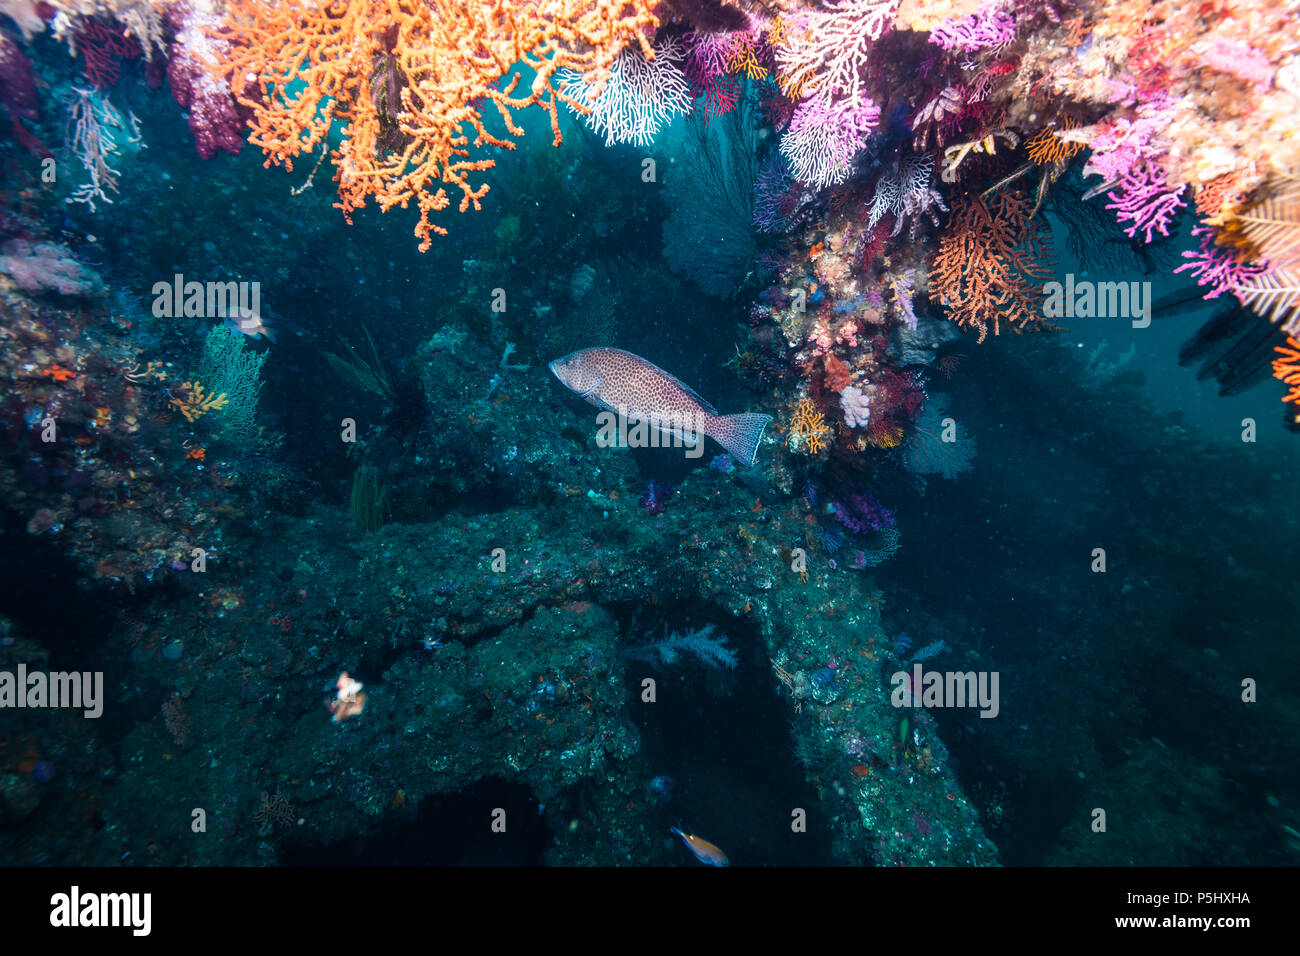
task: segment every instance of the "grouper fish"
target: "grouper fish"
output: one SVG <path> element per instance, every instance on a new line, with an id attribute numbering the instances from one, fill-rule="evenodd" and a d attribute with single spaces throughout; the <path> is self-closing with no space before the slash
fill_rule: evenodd
<path id="1" fill-rule="evenodd" d="M 575 351 L 550 363 L 549 368 L 564 385 L 594 405 L 622 416 L 630 422 L 644 422 L 650 427 L 687 442 L 696 441 L 699 434 L 711 437 L 739 462 L 749 467 L 754 464 L 763 429 L 773 416 L 759 413 L 722 414 L 677 378 L 637 355 L 616 348 L 599 347 Z"/>

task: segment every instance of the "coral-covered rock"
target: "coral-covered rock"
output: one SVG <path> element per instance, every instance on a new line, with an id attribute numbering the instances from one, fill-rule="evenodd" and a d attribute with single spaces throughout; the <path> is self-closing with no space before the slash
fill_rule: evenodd
<path id="1" fill-rule="evenodd" d="M 77 262 L 65 246 L 55 243 L 33 243 L 25 239 L 11 239 L 0 246 L 0 274 L 7 275 L 19 288 L 29 292 L 56 292 L 63 295 L 88 296 L 99 295 L 103 290 L 102 278 L 95 271 Z"/>

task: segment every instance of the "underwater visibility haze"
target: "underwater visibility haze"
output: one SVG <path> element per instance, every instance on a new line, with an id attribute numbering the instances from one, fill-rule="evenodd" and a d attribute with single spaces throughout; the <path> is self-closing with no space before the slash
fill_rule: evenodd
<path id="1" fill-rule="evenodd" d="M 655 866 L 1293 866 L 1300 861 L 1300 605 L 1295 570 L 1300 437 L 1300 0 L 498 0 L 0 0 L 0 863 L 10 866 L 450 865 Z"/>

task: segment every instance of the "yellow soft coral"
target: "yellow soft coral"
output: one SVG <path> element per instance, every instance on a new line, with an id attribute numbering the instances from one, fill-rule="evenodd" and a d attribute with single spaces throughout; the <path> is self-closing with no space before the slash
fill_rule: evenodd
<path id="1" fill-rule="evenodd" d="M 172 397 L 171 402 L 189 422 L 193 423 L 209 411 L 223 409 L 228 403 L 228 396 L 224 393 L 214 396 L 207 392 L 198 381 L 183 383 L 177 390 L 180 397 Z"/>
<path id="2" fill-rule="evenodd" d="M 817 455 L 825 448 L 830 431 L 823 416 L 810 399 L 801 398 L 797 404 L 791 420 L 787 444 L 790 449 L 796 451 L 806 446 L 809 454 Z"/>

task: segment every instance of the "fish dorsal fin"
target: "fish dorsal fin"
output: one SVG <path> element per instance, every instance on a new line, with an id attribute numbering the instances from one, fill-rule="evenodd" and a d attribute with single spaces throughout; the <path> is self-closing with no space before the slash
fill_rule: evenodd
<path id="1" fill-rule="evenodd" d="M 718 410 L 709 402 L 680 380 L 673 377 L 673 380 L 696 400 L 704 411 L 710 415 L 715 416 L 720 416 Z"/>
<path id="2" fill-rule="evenodd" d="M 717 409 L 694 390 L 675 376 L 646 359 L 633 353 L 614 348 L 608 348 L 612 352 L 616 352 L 648 365 L 673 382 L 692 397 L 706 413 L 715 416 L 720 414 Z"/>

